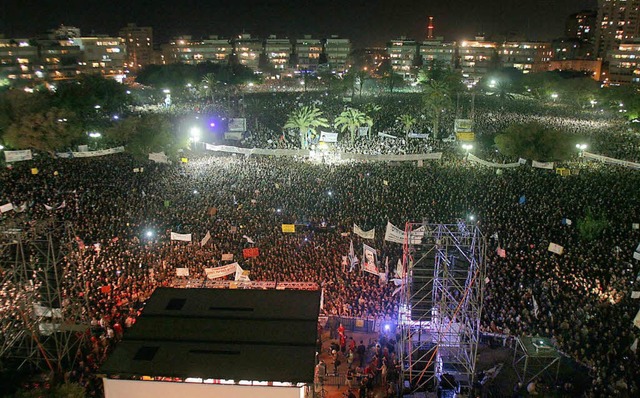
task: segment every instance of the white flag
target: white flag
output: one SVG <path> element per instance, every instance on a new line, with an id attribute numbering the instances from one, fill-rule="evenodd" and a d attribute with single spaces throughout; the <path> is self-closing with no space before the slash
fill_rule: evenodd
<path id="1" fill-rule="evenodd" d="M 60 206 L 57 207 L 57 209 L 61 209 L 66 207 L 66 202 L 64 199 Z"/>
<path id="2" fill-rule="evenodd" d="M 633 321 L 633 325 L 637 327 L 638 328 L 640 328 L 640 310 L 638 310 L 638 312 L 635 317 Z"/>
<path id="3" fill-rule="evenodd" d="M 0 208 L 0 213 L 4 213 L 13 210 L 14 208 L 12 204 L 13 203 L 8 203 L 4 205 L 1 205 Z"/>
<path id="4" fill-rule="evenodd" d="M 640 339 L 636 338 L 630 348 L 632 352 L 636 353 L 638 345 L 638 340 Z"/>
<path id="5" fill-rule="evenodd" d="M 27 207 L 27 202 L 24 202 L 23 204 L 17 207 L 14 206 L 14 211 L 18 212 L 22 212 L 26 211 Z"/>
<path id="6" fill-rule="evenodd" d="M 233 261 L 234 255 L 233 253 L 225 253 L 227 254 L 222 254 L 221 261 Z"/>
<path id="7" fill-rule="evenodd" d="M 206 244 L 211 238 L 210 232 L 208 231 L 204 238 L 201 241 L 201 246 L 207 245 Z"/>
<path id="8" fill-rule="evenodd" d="M 176 275 L 179 276 L 189 276 L 189 269 L 187 268 L 176 268 Z"/>
<path id="9" fill-rule="evenodd" d="M 550 243 L 548 249 L 550 251 L 560 255 L 563 254 L 564 249 L 563 247 L 559 245 L 554 243 Z"/>
<path id="10" fill-rule="evenodd" d="M 191 242 L 192 239 L 191 234 L 182 234 L 171 232 L 170 238 L 171 240 L 182 241 Z"/>
<path id="11" fill-rule="evenodd" d="M 372 229 L 368 231 L 363 231 L 360 227 L 355 224 L 354 223 L 353 230 L 354 234 L 355 234 L 365 239 L 374 239 L 375 237 L 375 228 Z"/>
<path id="12" fill-rule="evenodd" d="M 252 238 L 248 237 L 247 235 L 243 235 L 243 238 L 246 239 L 247 242 L 251 244 L 255 244 L 255 243 Z"/>
<path id="13" fill-rule="evenodd" d="M 640 223 L 632 223 L 632 229 L 636 230 L 640 229 Z"/>
<path id="14" fill-rule="evenodd" d="M 48 204 L 44 204 L 45 209 L 47 210 L 51 210 L 54 208 L 51 206 L 46 205 Z"/>
<path id="15" fill-rule="evenodd" d="M 320 309 L 323 310 L 324 308 L 324 289 L 323 287 L 321 291 L 320 304 Z"/>
<path id="16" fill-rule="evenodd" d="M 402 261 L 401 263 L 401 259 L 398 259 L 398 262 L 396 268 L 395 275 L 399 278 L 403 278 L 404 274 L 404 267 Z"/>
<path id="17" fill-rule="evenodd" d="M 538 310 L 539 310 L 537 301 L 536 301 L 534 296 L 532 296 L 533 306 L 533 313 L 535 318 L 537 319 L 538 317 Z"/>
<path id="18" fill-rule="evenodd" d="M 636 299 L 640 298 L 640 291 L 632 291 L 631 296 L 632 299 Z"/>

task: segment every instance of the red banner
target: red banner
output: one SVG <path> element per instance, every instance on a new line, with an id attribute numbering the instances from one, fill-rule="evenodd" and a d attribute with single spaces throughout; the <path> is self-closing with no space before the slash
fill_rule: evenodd
<path id="1" fill-rule="evenodd" d="M 110 293 L 111 289 L 111 286 L 109 285 L 105 285 L 107 286 L 103 286 L 100 288 L 101 292 L 101 293 L 106 294 Z"/>
<path id="2" fill-rule="evenodd" d="M 249 248 L 243 249 L 243 256 L 245 259 L 248 258 L 257 257 L 259 254 L 259 249 L 256 247 L 252 247 L 254 248 Z"/>

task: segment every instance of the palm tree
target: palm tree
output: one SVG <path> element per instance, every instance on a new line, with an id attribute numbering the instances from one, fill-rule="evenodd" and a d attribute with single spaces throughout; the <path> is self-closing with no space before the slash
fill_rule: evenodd
<path id="1" fill-rule="evenodd" d="M 310 128 L 325 127 L 329 127 L 328 119 L 322 117 L 322 113 L 319 109 L 312 105 L 313 106 L 304 106 L 293 112 L 289 116 L 287 121 L 284 126 L 285 129 L 299 129 L 301 148 L 305 149 L 307 146 L 307 141 L 306 137 L 307 133 Z"/>
<path id="2" fill-rule="evenodd" d="M 442 113 L 447 109 L 451 107 L 452 103 L 448 88 L 446 84 L 438 81 L 432 80 L 425 86 L 423 100 L 423 107 L 431 116 L 433 123 L 433 134 L 434 138 L 437 138 L 439 134 L 439 124 Z"/>
<path id="3" fill-rule="evenodd" d="M 347 130 L 350 132 L 351 143 L 355 142 L 355 133 L 358 127 L 365 125 L 371 127 L 373 123 L 372 119 L 364 113 L 359 110 L 352 108 L 346 108 L 336 119 L 334 125 L 335 128 L 340 129 L 340 132 L 343 132 Z"/>
<path id="4" fill-rule="evenodd" d="M 202 79 L 201 83 L 201 87 L 203 95 L 211 97 L 212 102 L 214 101 L 216 88 L 214 87 L 219 83 L 214 73 L 207 73 Z"/>
<path id="5" fill-rule="evenodd" d="M 397 120 L 402 126 L 402 127 L 406 137 L 416 122 L 416 118 L 408 114 L 404 114 L 400 116 L 399 116 Z"/>

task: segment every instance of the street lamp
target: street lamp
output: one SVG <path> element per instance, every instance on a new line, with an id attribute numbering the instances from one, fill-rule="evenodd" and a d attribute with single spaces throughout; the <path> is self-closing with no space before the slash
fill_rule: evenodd
<path id="1" fill-rule="evenodd" d="M 576 148 L 582 151 L 584 151 L 587 147 L 587 145 L 585 144 L 576 144 Z"/>
<path id="2" fill-rule="evenodd" d="M 551 97 L 553 99 L 554 103 L 558 97 L 558 94 L 557 93 L 553 93 L 552 92 Z"/>

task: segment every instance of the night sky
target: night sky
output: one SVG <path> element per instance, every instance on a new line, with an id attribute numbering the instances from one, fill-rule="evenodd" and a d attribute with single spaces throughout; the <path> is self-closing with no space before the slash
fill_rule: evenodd
<path id="1" fill-rule="evenodd" d="M 427 15 L 435 16 L 435 34 L 449 40 L 470 39 L 479 31 L 498 39 L 514 32 L 530 39 L 550 39 L 563 35 L 566 17 L 570 14 L 585 9 L 595 9 L 596 0 L 406 0 L 294 0 L 208 0 L 101 0 L 0 0 L 0 32 L 7 37 L 27 37 L 64 24 L 81 28 L 83 35 L 95 34 L 115 34 L 128 22 L 135 22 L 140 26 L 153 26 L 155 42 L 163 42 L 176 35 L 190 34 L 196 37 L 211 34 L 229 36 L 244 32 L 259 36 L 274 34 L 294 37 L 306 34 L 321 36 L 336 34 L 352 39 L 356 46 L 383 46 L 387 40 L 403 35 L 419 39 L 425 39 Z"/>

